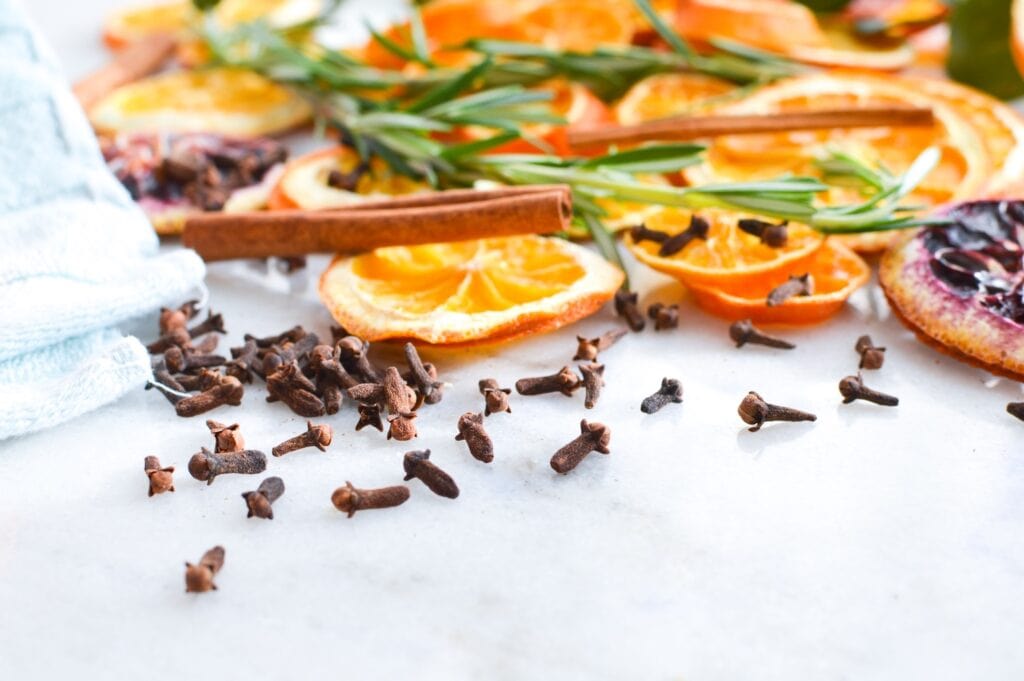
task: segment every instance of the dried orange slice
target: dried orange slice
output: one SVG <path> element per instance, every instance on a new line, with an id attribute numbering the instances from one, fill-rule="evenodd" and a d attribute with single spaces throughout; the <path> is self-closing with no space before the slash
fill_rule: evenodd
<path id="1" fill-rule="evenodd" d="M 759 238 L 738 229 L 739 214 L 719 209 L 698 212 L 709 224 L 707 239 L 694 239 L 675 255 L 659 256 L 660 243 L 648 241 L 635 242 L 628 232 L 624 241 L 638 260 L 661 272 L 677 278 L 684 284 L 734 289 L 761 286 L 767 281 L 774 281 L 779 271 L 786 272 L 809 261 L 823 244 L 824 236 L 805 225 L 789 224 L 787 244 L 779 249 L 764 245 Z M 673 235 L 680 233 L 688 228 L 693 212 L 677 209 L 663 209 L 646 219 L 646 227 Z"/>
<path id="2" fill-rule="evenodd" d="M 464 344 L 503 340 L 558 328 L 595 312 L 612 297 L 623 281 L 623 273 L 592 251 L 564 240 L 537 236 L 526 236 L 407 247 L 382 248 L 361 256 L 338 256 L 320 279 L 319 294 L 334 318 L 350 332 L 370 340 L 397 338 L 415 339 L 434 344 Z"/>
<path id="3" fill-rule="evenodd" d="M 356 151 L 347 147 L 333 147 L 311 153 L 289 162 L 283 174 L 271 193 L 267 206 L 272 210 L 293 208 L 316 209 L 344 206 L 370 199 L 374 199 L 429 190 L 427 185 L 393 173 L 383 160 L 375 158 L 364 164 Z M 334 178 L 340 177 L 341 182 L 332 182 L 332 173 L 337 173 Z"/>
<path id="4" fill-rule="evenodd" d="M 301 125 L 311 117 L 311 107 L 300 97 L 288 89 L 250 71 L 223 69 L 172 72 L 156 75 L 119 88 L 95 104 L 89 111 L 91 123 L 102 132 L 204 132 L 240 137 L 253 137 L 279 133 Z"/>
<path id="5" fill-rule="evenodd" d="M 684 175 L 691 184 L 765 179 L 790 174 L 805 176 L 822 176 L 814 160 L 831 149 L 842 150 L 871 164 L 880 164 L 897 174 L 904 172 L 918 155 L 929 146 L 937 146 L 941 152 L 940 164 L 907 199 L 910 204 L 933 206 L 976 195 L 984 189 L 992 169 L 992 161 L 983 139 L 969 117 L 940 97 L 932 95 L 915 79 L 837 73 L 805 76 L 786 80 L 759 90 L 741 101 L 719 107 L 715 111 L 725 114 L 763 114 L 790 110 L 847 108 L 873 106 L 924 106 L 932 109 L 937 123 L 929 127 L 895 127 L 801 131 L 779 134 L 717 137 L 709 146 L 705 163 L 685 170 Z M 862 190 L 856 187 L 834 187 L 821 197 L 827 204 L 846 204 L 863 200 Z M 850 238 L 858 250 L 881 250 L 891 241 L 891 234 L 877 233 Z"/>
<path id="6" fill-rule="evenodd" d="M 158 33 L 171 33 L 185 38 L 190 24 L 198 20 L 198 14 L 189 0 L 177 0 L 119 10 L 108 16 L 103 29 L 103 40 L 111 49 L 116 49 Z M 317 16 L 324 7 L 324 0 L 223 0 L 213 12 L 213 19 L 224 26 L 264 18 L 273 25 L 280 26 L 294 25 Z"/>
<path id="7" fill-rule="evenodd" d="M 737 90 L 736 85 L 728 81 L 703 74 L 691 73 L 671 73 L 651 76 L 636 83 L 615 106 L 615 114 L 619 124 L 628 125 L 679 115 L 691 114 L 706 110 Z"/>
<path id="8" fill-rule="evenodd" d="M 632 10 L 624 5 L 603 0 L 550 0 L 522 14 L 518 20 L 523 28 L 526 40 L 553 49 L 571 51 L 590 51 L 601 45 L 624 45 L 630 43 L 636 27 Z"/>
<path id="9" fill-rule="evenodd" d="M 849 297 L 869 279 L 870 268 L 857 254 L 831 237 L 814 254 L 812 259 L 795 268 L 783 268 L 775 271 L 756 286 L 731 286 L 726 288 L 691 286 L 690 291 L 697 305 L 709 313 L 731 320 L 748 319 L 758 323 L 803 325 L 822 322 L 839 312 Z M 767 295 L 791 276 L 801 276 L 809 273 L 814 283 L 813 294 L 806 296 L 795 296 L 771 308 L 766 303 Z"/>

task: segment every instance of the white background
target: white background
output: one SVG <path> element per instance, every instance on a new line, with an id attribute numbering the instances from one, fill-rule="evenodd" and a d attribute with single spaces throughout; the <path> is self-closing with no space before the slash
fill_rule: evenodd
<path id="1" fill-rule="evenodd" d="M 519 376 L 553 372 L 572 358 L 577 333 L 596 334 L 616 324 L 610 310 L 560 332 L 489 350 L 425 353 L 454 385 L 440 405 L 423 410 L 416 447 L 429 447 L 463 489 L 456 502 L 436 497 L 415 480 L 406 506 L 346 518 L 329 504 L 330 492 L 347 480 L 368 487 L 399 483 L 404 445 L 351 429 L 356 417 L 351 407 L 328 419 L 338 434 L 327 454 L 303 450 L 269 464 L 288 486 L 271 522 L 246 518 L 241 492 L 255 488 L 260 478 L 224 477 L 208 488 L 184 471 L 190 454 L 211 443 L 201 419 L 179 420 L 162 397 L 140 389 L 117 403 L 52 431 L 0 443 L 0 677 L 7 679 L 238 678 L 755 679 L 1020 679 L 1024 673 L 1024 477 L 1023 426 L 1002 411 L 1021 390 L 926 349 L 892 319 L 877 289 L 870 288 L 831 324 L 787 334 L 800 345 L 794 352 L 730 347 L 725 324 L 685 305 L 680 330 L 631 336 L 605 354 L 607 393 L 591 414 L 576 396 L 512 397 L 513 413 L 487 419 L 497 452 L 493 465 L 477 463 L 453 437 L 458 415 L 482 407 L 475 381 L 489 375 L 510 386 Z M 299 322 L 324 334 L 330 321 L 312 288 L 242 263 L 210 267 L 207 284 L 231 331 L 221 348 L 239 344 L 242 332 L 271 333 Z M 100 20 L 117 2 L 30 1 L 31 10 L 74 78 L 101 64 Z M 840 404 L 836 381 L 856 368 L 853 340 L 864 331 L 889 349 L 885 368 L 865 380 L 902 398 L 898 409 Z M 250 445 L 266 451 L 305 424 L 280 405 L 265 405 L 263 388 L 250 388 L 242 408 L 219 410 L 212 417 L 240 423 Z M 612 426 L 611 456 L 595 455 L 561 478 L 547 466 L 551 453 L 577 434 L 583 416 Z M 752 388 L 772 401 L 817 411 L 816 424 L 781 424 L 748 434 L 735 413 L 737 403 Z M 185 595 L 182 564 L 219 542 L 228 550 L 217 593 Z M 148 499 L 141 460 L 149 453 L 179 467 L 176 493 Z M 684 381 L 687 401 L 648 417 L 638 407 L 665 374 Z M 680 287 L 633 269 L 646 301 L 679 299 Z M 395 14 L 397 3 L 350 1 L 345 16 L 349 28 L 365 6 L 379 17 Z M 152 339 L 156 315 L 129 329 Z M 309 274 L 313 279 L 327 261 L 314 258 Z"/>

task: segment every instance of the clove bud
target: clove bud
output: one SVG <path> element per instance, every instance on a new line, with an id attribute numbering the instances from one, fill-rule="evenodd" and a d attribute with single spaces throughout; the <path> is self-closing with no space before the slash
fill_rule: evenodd
<path id="1" fill-rule="evenodd" d="M 173 466 L 165 467 L 161 467 L 158 457 L 154 456 L 146 456 L 144 460 L 144 469 L 149 481 L 148 495 L 149 497 L 169 491 L 174 492 L 173 474 L 175 469 Z"/>
<path id="2" fill-rule="evenodd" d="M 241 495 L 245 501 L 248 509 L 247 518 L 256 517 L 264 519 L 274 519 L 272 504 L 283 495 L 285 488 L 283 481 L 280 477 L 272 476 L 262 481 L 257 490 L 246 492 Z"/>
<path id="3" fill-rule="evenodd" d="M 207 420 L 206 425 L 215 439 L 215 453 L 230 452 L 240 451 L 245 449 L 244 440 L 239 430 L 239 424 L 226 425 L 213 420 Z"/>
<path id="4" fill-rule="evenodd" d="M 738 229 L 759 238 L 762 243 L 772 248 L 780 248 L 785 246 L 788 240 L 788 221 L 784 221 L 780 223 L 771 223 L 756 219 L 740 219 L 738 222 Z"/>
<path id="5" fill-rule="evenodd" d="M 458 498 L 459 490 L 453 479 L 429 460 L 431 450 L 427 450 L 407 452 L 404 457 L 403 466 L 406 474 L 404 480 L 418 479 L 437 495 L 452 499 Z"/>
<path id="6" fill-rule="evenodd" d="M 752 433 L 760 430 L 764 423 L 771 421 L 787 421 L 791 422 L 806 421 L 816 421 L 816 415 L 790 408 L 766 403 L 757 392 L 752 391 L 742 400 L 738 410 L 739 415 L 744 422 L 753 426 L 749 429 Z"/>
<path id="7" fill-rule="evenodd" d="M 607 332 L 598 337 L 592 338 L 586 338 L 582 336 L 577 336 L 576 339 L 578 344 L 576 353 L 572 360 L 594 361 L 598 358 L 599 353 L 609 348 L 628 333 L 623 329 L 615 329 Z"/>
<path id="8" fill-rule="evenodd" d="M 634 243 L 639 243 L 643 241 L 649 241 L 661 244 L 668 240 L 670 236 L 667 232 L 648 228 L 644 223 L 635 226 L 630 229 L 630 236 Z"/>
<path id="9" fill-rule="evenodd" d="M 344 487 L 339 487 L 332 493 L 331 500 L 336 509 L 344 513 L 350 518 L 358 511 L 363 510 L 396 507 L 406 502 L 411 495 L 408 486 L 400 485 L 374 489 L 363 489 L 355 488 L 352 483 L 347 481 Z"/>
<path id="10" fill-rule="evenodd" d="M 796 347 L 793 343 L 767 335 L 755 327 L 750 319 L 745 319 L 733 323 L 729 328 L 729 332 L 730 338 L 735 342 L 737 349 L 746 344 L 756 344 L 781 349 L 793 349 Z"/>
<path id="11" fill-rule="evenodd" d="M 307 430 L 301 434 L 286 440 L 272 449 L 272 456 L 279 457 L 296 450 L 314 446 L 322 452 L 326 451 L 326 447 L 330 445 L 333 439 L 333 430 L 331 426 L 326 424 L 314 425 L 311 421 L 307 421 Z"/>
<path id="12" fill-rule="evenodd" d="M 580 378 L 573 372 L 569 366 L 564 366 L 560 371 L 552 375 L 547 376 L 524 378 L 517 381 L 515 387 L 518 393 L 524 395 L 537 395 L 558 392 L 570 397 L 582 384 Z"/>
<path id="13" fill-rule="evenodd" d="M 467 412 L 459 418 L 457 426 L 459 433 L 454 437 L 458 441 L 465 441 L 472 456 L 476 459 L 485 463 L 490 463 L 493 459 L 493 443 L 484 428 L 484 415 L 479 413 Z"/>
<path id="14" fill-rule="evenodd" d="M 790 298 L 797 296 L 808 296 L 813 294 L 814 286 L 813 279 L 810 274 L 805 274 L 798 276 L 790 276 L 787 281 L 772 289 L 767 296 L 766 303 L 767 307 L 772 307 L 780 305 Z"/>
<path id="15" fill-rule="evenodd" d="M 415 346 L 411 343 L 406 343 L 404 351 L 412 380 L 411 382 L 427 404 L 435 404 L 441 400 L 442 395 L 443 383 L 436 379 L 436 369 L 433 377 L 424 365 Z"/>
<path id="16" fill-rule="evenodd" d="M 175 405 L 176 412 L 179 416 L 186 417 L 196 416 L 226 404 L 234 406 L 240 405 L 244 390 L 243 386 L 236 378 L 229 376 L 223 376 L 217 384 L 199 394 L 179 400 Z"/>
<path id="17" fill-rule="evenodd" d="M 508 403 L 508 397 L 511 393 L 511 389 L 506 389 L 500 388 L 498 383 L 495 379 L 487 378 L 479 381 L 478 384 L 479 389 L 485 400 L 485 408 L 484 415 L 488 416 L 494 413 L 508 412 L 511 413 L 511 409 Z"/>
<path id="18" fill-rule="evenodd" d="M 641 406 L 641 411 L 646 414 L 652 414 L 659 411 L 668 404 L 673 403 L 681 403 L 683 400 L 683 388 L 681 382 L 675 379 L 665 377 L 662 381 L 659 390 L 643 400 Z"/>
<path id="19" fill-rule="evenodd" d="M 383 432 L 383 426 L 381 416 L 380 409 L 377 405 L 360 403 L 358 406 L 358 412 L 359 418 L 354 430 L 359 431 L 367 426 L 375 428 L 379 431 Z"/>
<path id="20" fill-rule="evenodd" d="M 855 350 L 861 357 L 859 369 L 875 370 L 880 369 L 884 364 L 886 347 L 878 347 L 874 345 L 869 335 L 863 335 L 857 339 L 855 346 Z"/>
<path id="21" fill-rule="evenodd" d="M 213 580 L 214 576 L 219 572 L 223 565 L 226 551 L 220 546 L 215 546 L 204 554 L 197 565 L 186 562 L 186 571 L 185 576 L 186 592 L 205 592 L 218 589 Z"/>
<path id="22" fill-rule="evenodd" d="M 200 452 L 195 454 L 189 461 L 188 468 L 190 475 L 197 480 L 206 482 L 211 485 L 217 476 L 224 474 L 255 474 L 262 473 L 266 468 L 266 457 L 262 452 L 255 450 L 244 450 L 236 452 L 214 453 L 203 447 Z"/>
<path id="23" fill-rule="evenodd" d="M 842 402 L 847 404 L 857 400 L 862 400 L 874 403 L 883 406 L 898 406 L 899 402 L 898 398 L 869 388 L 865 386 L 859 373 L 858 375 L 845 376 L 839 383 L 839 390 L 844 399 Z"/>
<path id="24" fill-rule="evenodd" d="M 651 305 L 648 309 L 648 315 L 655 323 L 654 327 L 656 331 L 661 330 L 678 328 L 679 322 L 679 308 L 677 304 L 667 305 L 659 302 Z"/>
<path id="25" fill-rule="evenodd" d="M 603 424 L 595 422 L 589 423 L 584 419 L 580 422 L 581 434 L 554 454 L 550 462 L 551 468 L 560 474 L 565 474 L 576 468 L 588 454 L 595 451 L 605 454 L 610 454 L 609 446 L 611 434 L 610 429 Z"/>
<path id="26" fill-rule="evenodd" d="M 601 364 L 592 363 L 579 366 L 583 379 L 583 384 L 585 388 L 585 408 L 590 409 L 594 407 L 600 396 L 601 389 L 605 384 L 603 378 L 603 374 L 605 367 Z"/>
<path id="27" fill-rule="evenodd" d="M 662 257 L 669 257 L 683 250 L 689 243 L 695 239 L 707 239 L 708 234 L 710 229 L 710 225 L 707 220 L 693 213 L 687 229 L 672 236 L 662 243 L 658 253 Z"/>
<path id="28" fill-rule="evenodd" d="M 616 314 L 622 317 L 626 322 L 628 327 L 635 332 L 643 331 L 646 323 L 638 307 L 638 294 L 629 291 L 625 289 L 619 289 L 615 294 L 613 301 Z"/>

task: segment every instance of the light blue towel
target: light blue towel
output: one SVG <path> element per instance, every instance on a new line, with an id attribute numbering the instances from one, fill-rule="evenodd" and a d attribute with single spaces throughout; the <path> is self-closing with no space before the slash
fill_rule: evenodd
<path id="1" fill-rule="evenodd" d="M 89 124 L 59 72 L 54 56 L 34 31 L 17 0 L 0 0 L 0 439 L 52 426 L 120 397 L 130 389 L 140 388 L 151 375 L 149 356 L 138 340 L 115 332 L 117 324 L 166 304 L 182 301 L 201 284 L 204 265 L 193 251 L 183 249 L 158 255 L 158 241 L 148 221 L 106 167 Z"/>

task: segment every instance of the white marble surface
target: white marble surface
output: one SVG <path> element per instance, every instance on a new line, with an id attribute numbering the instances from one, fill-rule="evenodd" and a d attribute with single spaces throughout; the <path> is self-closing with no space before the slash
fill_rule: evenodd
<path id="1" fill-rule="evenodd" d="M 893 319 L 873 288 L 831 324 L 788 334 L 800 345 L 794 352 L 731 348 L 723 324 L 686 305 L 680 330 L 631 336 L 606 354 L 607 394 L 590 414 L 580 398 L 512 396 L 513 413 L 487 419 L 497 450 L 493 465 L 478 464 L 454 438 L 457 415 L 480 406 L 476 379 L 494 375 L 506 386 L 522 375 L 548 372 L 570 361 L 576 333 L 595 334 L 615 324 L 608 310 L 570 329 L 488 351 L 427 353 L 454 385 L 442 403 L 423 412 L 417 447 L 429 447 L 463 489 L 456 502 L 438 498 L 414 481 L 412 499 L 399 509 L 343 517 L 328 502 L 332 490 L 348 479 L 363 487 L 397 483 L 406 446 L 366 431 L 354 433 L 351 407 L 331 419 L 338 438 L 327 454 L 303 451 L 269 464 L 288 484 L 272 522 L 246 519 L 240 494 L 259 480 L 228 476 L 208 487 L 188 478 L 184 464 L 208 438 L 201 419 L 179 420 L 159 396 L 144 391 L 52 431 L 0 444 L 0 676 L 6 679 L 250 678 L 743 679 L 1020 679 L 1024 673 L 1023 425 L 1002 412 L 1021 390 L 925 349 Z M 323 333 L 330 320 L 310 289 L 240 264 L 212 266 L 208 277 L 212 306 L 226 315 L 231 346 L 246 332 L 269 333 L 299 322 Z M 32 0 L 31 8 L 74 77 L 103 61 L 97 35 L 106 3 Z M 840 405 L 836 381 L 855 368 L 854 339 L 864 331 L 889 348 L 886 367 L 867 379 L 903 399 L 898 409 Z M 262 388 L 249 390 L 243 407 L 211 414 L 241 424 L 249 444 L 266 450 L 304 423 L 281 406 L 264 404 Z M 567 477 L 555 476 L 546 463 L 556 448 L 573 437 L 583 416 L 606 422 L 613 430 L 610 457 L 594 455 Z M 748 434 L 734 411 L 748 389 L 757 389 L 770 400 L 817 411 L 816 424 L 781 424 Z M 218 542 L 228 549 L 219 592 L 184 595 L 181 566 Z M 684 380 L 687 401 L 651 417 L 639 413 L 639 402 L 667 374 Z M 176 493 L 148 499 L 141 458 L 149 453 L 179 467 Z M 648 301 L 677 299 L 681 290 L 666 280 L 636 273 Z M 372 9 L 386 15 L 396 3 L 375 3 Z M 134 327 L 149 335 L 155 318 Z"/>

